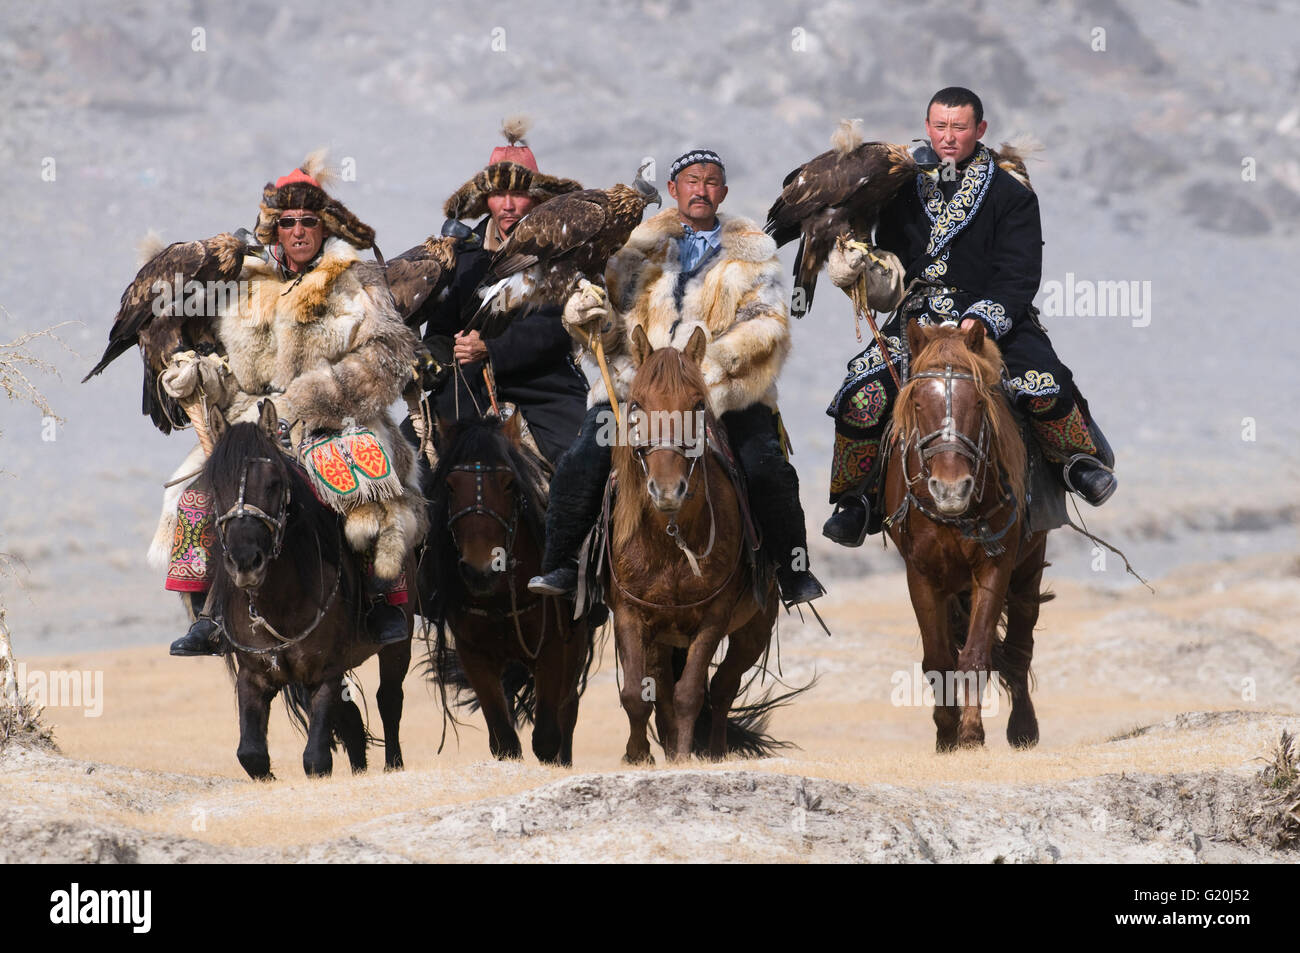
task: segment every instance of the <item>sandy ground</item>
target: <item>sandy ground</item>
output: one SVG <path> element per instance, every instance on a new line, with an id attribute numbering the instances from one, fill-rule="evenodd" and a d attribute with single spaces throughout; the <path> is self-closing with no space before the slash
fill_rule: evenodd
<path id="1" fill-rule="evenodd" d="M 407 771 L 307 780 L 301 772 L 301 741 L 278 706 L 272 718 L 270 745 L 277 782 L 248 782 L 234 756 L 237 732 L 234 694 L 220 660 L 171 660 L 159 646 L 26 659 L 29 670 L 103 672 L 102 714 L 90 718 L 77 708 L 47 708 L 61 756 L 10 748 L 0 761 L 0 857 L 6 862 L 49 860 L 375 860 L 398 861 L 636 860 L 939 861 L 1295 861 L 1295 852 L 1270 850 L 1250 829 L 1249 816 L 1262 794 L 1256 775 L 1283 728 L 1300 729 L 1300 657 L 1291 613 L 1300 596 L 1300 557 L 1191 566 L 1143 588 L 1057 583 L 1058 598 L 1043 608 L 1035 665 L 1042 744 L 1032 752 L 1011 751 L 1004 738 L 1006 707 L 986 718 L 986 750 L 936 755 L 929 708 L 891 703 L 920 652 L 901 573 L 879 574 L 834 585 L 823 612 L 835 636 L 787 618 L 780 626 L 784 680 L 802 685 L 816 672 L 816 687 L 774 717 L 774 734 L 799 746 L 774 759 L 629 770 L 619 763 L 627 728 L 614 688 L 611 644 L 582 704 L 572 770 L 488 760 L 486 735 L 477 716 L 437 754 L 442 719 L 437 700 L 415 672 L 408 677 L 403 737 Z M 361 682 L 373 690 L 378 674 L 363 668 Z"/>

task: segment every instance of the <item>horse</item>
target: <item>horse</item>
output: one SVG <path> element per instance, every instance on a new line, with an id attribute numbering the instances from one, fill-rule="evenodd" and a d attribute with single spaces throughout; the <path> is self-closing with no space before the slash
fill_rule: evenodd
<path id="1" fill-rule="evenodd" d="M 887 448 L 883 503 L 888 533 L 904 559 L 910 596 L 922 637 L 924 666 L 935 693 L 936 749 L 941 752 L 984 745 L 981 699 L 987 680 L 996 673 L 1011 700 L 1006 739 L 1015 748 L 1033 747 L 1040 736 L 1029 689 L 1034 630 L 1043 596 L 1041 590 L 1047 531 L 1027 533 L 1026 448 L 1011 407 L 1001 389 L 1002 356 L 979 322 L 965 332 L 954 326 L 923 328 L 913 321 L 906 329 L 913 370 L 895 402 Z M 998 637 L 999 618 L 1006 616 L 1006 638 Z"/>
<path id="2" fill-rule="evenodd" d="M 213 606 L 231 652 L 226 659 L 236 683 L 240 728 L 237 758 L 252 779 L 273 779 L 266 739 L 270 704 L 281 689 L 292 712 L 308 725 L 302 765 L 308 777 L 332 773 L 332 738 L 342 740 L 354 773 L 365 770 L 368 735 L 358 708 L 344 685 L 345 674 L 372 656 L 379 654 L 380 682 L 376 698 L 383 725 L 386 771 L 403 768 L 398 731 L 404 699 L 402 683 L 410 662 L 412 611 L 406 607 L 408 639 L 381 647 L 364 638 L 365 580 L 345 541 L 341 520 L 334 510 L 318 500 L 305 473 L 280 448 L 278 411 L 269 399 L 262 402 L 259 422 L 229 424 L 215 408 L 208 418 L 215 445 L 201 475 L 212 491 L 221 555 L 214 577 Z"/>
<path id="3" fill-rule="evenodd" d="M 526 580 L 540 572 L 547 500 L 540 459 L 522 444 L 518 411 L 503 421 L 497 414 L 438 421 L 440 455 L 430 480 L 430 528 L 419 572 L 422 603 L 431 608 L 437 633 L 430 666 L 443 691 L 471 689 L 488 725 L 490 753 L 497 759 L 520 759 L 523 750 L 516 730 L 521 717 L 533 723 L 532 748 L 539 761 L 570 766 L 580 696 L 585 689 L 594 654 L 593 633 L 586 616 L 575 620 L 572 600 L 535 596 L 526 590 Z M 451 628 L 456 658 L 451 658 L 446 629 Z"/>
<path id="4" fill-rule="evenodd" d="M 623 674 L 620 699 L 630 724 L 624 762 L 653 763 L 646 729 L 653 709 L 659 737 L 669 761 L 688 759 L 693 752 L 724 760 L 738 738 L 746 738 L 747 754 L 763 755 L 785 745 L 742 730 L 765 721 L 765 712 L 783 699 L 746 707 L 747 724 L 739 724 L 733 706 L 745 674 L 768 650 L 779 605 L 774 575 L 754 554 L 749 554 L 738 488 L 712 449 L 705 445 L 704 427 L 696 427 L 693 443 L 686 433 L 689 420 L 708 420 L 714 440 L 726 438 L 709 409 L 708 390 L 699 367 L 708 340 L 702 328 L 694 330 L 684 350 L 651 347 L 643 328 L 635 328 L 630 343 L 636 369 L 627 406 L 629 439 L 616 441 L 611 452 L 613 498 L 604 533 L 608 569 L 607 592 Z M 709 665 L 725 635 L 728 641 L 725 655 L 709 680 Z M 659 435 L 634 433 L 646 422 L 659 422 Z"/>

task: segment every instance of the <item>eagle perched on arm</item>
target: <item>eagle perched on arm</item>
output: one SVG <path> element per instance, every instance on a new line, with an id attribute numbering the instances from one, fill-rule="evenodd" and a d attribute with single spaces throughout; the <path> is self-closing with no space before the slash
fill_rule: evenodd
<path id="1" fill-rule="evenodd" d="M 661 197 L 655 187 L 641 176 L 648 164 L 640 167 L 631 187 L 620 183 L 607 190 L 589 189 L 559 195 L 538 206 L 518 221 L 507 240 L 496 253 L 479 290 L 482 302 L 473 318 L 477 324 L 489 325 L 493 315 L 507 314 L 522 306 L 529 309 L 549 305 L 561 307 L 583 279 L 603 290 L 606 263 L 626 242 L 649 204 L 661 205 Z M 485 338 L 493 335 L 486 327 L 480 327 Z"/>
<path id="2" fill-rule="evenodd" d="M 764 229 L 780 247 L 799 237 L 800 241 L 794 267 L 795 287 L 803 290 L 802 303 L 796 290 L 790 312 L 800 317 L 811 308 L 817 277 L 838 237 L 847 232 L 862 241 L 868 241 L 882 208 L 904 184 L 913 180 L 919 167 L 906 146 L 881 142 L 863 142 L 854 122 L 843 119 L 832 138 L 832 149 L 813 158 L 787 175 L 781 195 L 770 208 Z"/>
<path id="3" fill-rule="evenodd" d="M 118 313 L 109 334 L 109 344 L 100 360 L 81 383 L 98 374 L 123 353 L 138 345 L 144 362 L 142 410 L 165 435 L 190 421 L 185 409 L 157 383 L 174 352 L 191 349 L 211 350 L 215 337 L 211 324 L 219 315 L 208 312 L 217 282 L 222 283 L 221 294 L 239 292 L 224 285 L 237 282 L 246 255 L 261 252 L 261 246 L 249 243 L 250 234 L 242 228 L 236 233 L 222 233 L 204 240 L 173 243 L 148 259 L 122 294 Z"/>

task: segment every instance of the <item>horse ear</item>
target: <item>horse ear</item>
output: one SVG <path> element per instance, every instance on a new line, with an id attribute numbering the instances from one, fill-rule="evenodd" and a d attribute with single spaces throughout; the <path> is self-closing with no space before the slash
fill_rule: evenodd
<path id="1" fill-rule="evenodd" d="M 209 433 L 214 443 L 220 440 L 227 430 L 228 426 L 225 416 L 217 406 L 213 405 L 208 408 L 207 421 Z"/>
<path id="2" fill-rule="evenodd" d="M 697 326 L 691 335 L 684 350 L 685 357 L 697 366 L 701 365 L 707 345 L 707 335 L 703 326 Z"/>
<path id="3" fill-rule="evenodd" d="M 977 355 L 983 353 L 983 347 L 986 337 L 984 323 L 980 320 L 976 319 L 972 327 L 965 332 L 965 342 L 968 349 Z"/>
<path id="4" fill-rule="evenodd" d="M 636 367 L 640 367 L 653 351 L 643 326 L 637 325 L 633 330 L 630 341 L 633 361 Z"/>
<path id="5" fill-rule="evenodd" d="M 907 324 L 907 340 L 909 352 L 913 360 L 920 354 L 926 344 L 927 338 L 924 330 L 916 320 L 910 320 Z"/>
<path id="6" fill-rule="evenodd" d="M 278 438 L 279 420 L 278 410 L 271 399 L 265 398 L 259 404 L 260 415 L 258 424 L 273 438 Z"/>

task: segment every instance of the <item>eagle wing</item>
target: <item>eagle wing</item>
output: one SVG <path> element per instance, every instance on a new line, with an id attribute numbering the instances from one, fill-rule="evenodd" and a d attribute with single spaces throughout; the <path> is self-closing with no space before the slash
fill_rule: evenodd
<path id="1" fill-rule="evenodd" d="M 188 347 L 210 346 L 216 338 L 211 326 L 216 315 L 186 313 L 184 288 L 193 280 L 209 288 L 209 282 L 236 280 L 249 247 L 245 239 L 227 232 L 204 240 L 173 243 L 148 260 L 122 294 L 119 310 L 109 334 L 109 343 L 99 361 L 81 383 L 100 373 L 120 355 L 138 345 L 144 362 L 142 409 L 162 432 L 169 433 L 175 423 L 187 423 L 188 417 L 175 400 L 155 385 L 173 352 Z M 177 279 L 183 293 L 175 295 Z"/>
<path id="2" fill-rule="evenodd" d="M 846 151 L 831 149 L 792 171 L 783 182 L 783 191 L 769 210 L 765 229 L 781 246 L 799 237 L 800 241 L 794 271 L 796 289 L 802 291 L 802 301 L 797 294 L 791 305 L 793 313 L 804 314 L 811 306 L 817 277 L 838 235 L 851 230 L 860 240 L 867 240 L 883 206 L 917 173 L 916 163 L 905 146 L 881 142 L 866 142 Z"/>
<path id="3" fill-rule="evenodd" d="M 387 261 L 385 268 L 386 277 L 399 313 L 404 321 L 408 321 L 426 300 L 442 291 L 450 282 L 455 273 L 456 238 L 433 235 L 420 244 Z"/>

